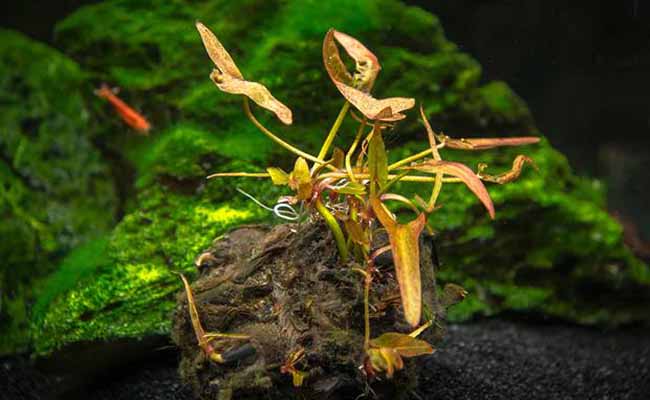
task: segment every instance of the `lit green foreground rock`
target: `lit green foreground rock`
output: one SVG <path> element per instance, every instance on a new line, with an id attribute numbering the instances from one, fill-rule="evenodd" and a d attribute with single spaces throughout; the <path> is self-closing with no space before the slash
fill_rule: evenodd
<path id="1" fill-rule="evenodd" d="M 73 251 L 44 285 L 32 312 L 32 332 L 35 351 L 43 355 L 75 342 L 139 337 L 167 333 L 179 281 L 174 272 L 192 272 L 194 257 L 231 226 L 264 219 L 266 214 L 233 190 L 236 185 L 270 203 L 281 193 L 275 188 L 243 180 L 205 182 L 205 174 L 229 170 L 259 170 L 270 163 L 285 167 L 294 161 L 251 127 L 241 112 L 238 99 L 219 93 L 207 77 L 211 66 L 192 23 L 198 18 L 213 29 L 233 54 L 245 76 L 262 82 L 294 111 L 294 127 L 281 127 L 260 111 L 255 112 L 294 143 L 304 143 L 311 151 L 325 134 L 342 102 L 321 66 L 321 39 L 330 26 L 358 37 L 378 54 L 383 67 L 375 93 L 379 96 L 414 96 L 423 102 L 435 128 L 455 136 L 538 135 L 527 107 L 504 83 L 495 82 L 480 86 L 480 66 L 444 38 L 439 22 L 430 14 L 391 0 L 374 1 L 282 2 L 255 0 L 240 2 L 212 1 L 198 5 L 163 0 L 151 2 L 111 1 L 83 8 L 58 25 L 57 45 L 84 67 L 86 82 L 105 82 L 122 87 L 122 95 L 151 118 L 155 129 L 150 140 L 131 139 L 111 112 L 95 99 L 87 99 L 97 113 L 92 116 L 97 133 L 114 152 L 120 152 L 137 173 L 136 196 L 128 199 L 127 214 L 112 232 Z M 488 187 L 497 206 L 497 220 L 491 223 L 473 197 L 461 186 L 446 185 L 441 198 L 442 209 L 431 218 L 442 235 L 438 243 L 443 266 L 439 278 L 467 286 L 471 296 L 450 316 L 458 320 L 512 310 L 532 311 L 585 323 L 614 324 L 650 320 L 640 305 L 647 299 L 650 282 L 648 267 L 636 260 L 622 244 L 621 229 L 604 211 L 604 189 L 597 183 L 573 176 L 564 157 L 545 143 L 519 150 L 535 159 L 541 171 L 526 170 L 518 184 Z M 427 145 L 414 111 L 389 137 L 388 144 L 419 150 Z M 494 172 L 508 168 L 516 152 L 447 153 L 447 159 L 466 161 L 474 168 L 476 161 L 486 161 Z M 342 138 L 354 133 L 354 124 L 344 125 Z"/>

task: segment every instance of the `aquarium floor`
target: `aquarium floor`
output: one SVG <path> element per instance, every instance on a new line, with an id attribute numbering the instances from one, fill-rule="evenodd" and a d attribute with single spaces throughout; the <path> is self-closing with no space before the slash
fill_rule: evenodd
<path id="1" fill-rule="evenodd" d="M 474 323 L 450 326 L 447 341 L 424 363 L 418 394 L 421 399 L 646 399 L 650 391 L 650 335 L 642 329 L 604 331 L 554 323 L 527 322 L 507 320 L 485 320 Z M 192 399 L 191 392 L 177 377 L 175 353 L 167 350 L 154 358 L 102 377 L 74 395 L 67 393 L 65 399 L 76 397 L 106 400 Z M 16 395 L 23 389 L 22 398 L 28 399 L 47 398 L 47 386 L 35 371 L 30 370 L 22 360 L 0 360 L 0 388 L 7 387 L 8 391 L 0 390 L 0 398 L 9 393 Z M 25 385 L 31 381 L 39 382 L 35 385 Z"/>

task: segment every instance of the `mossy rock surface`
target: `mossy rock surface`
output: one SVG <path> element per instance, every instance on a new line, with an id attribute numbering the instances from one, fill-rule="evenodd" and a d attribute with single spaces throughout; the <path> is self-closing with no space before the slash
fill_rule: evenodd
<path id="1" fill-rule="evenodd" d="M 179 126 L 162 133 L 155 144 L 141 156 L 147 171 L 138 180 L 139 194 L 133 212 L 127 214 L 107 238 L 79 249 L 69 256 L 46 283 L 34 308 L 34 343 L 36 352 L 42 354 L 69 343 L 163 334 L 169 331 L 171 322 L 169 314 L 173 306 L 173 293 L 179 290 L 178 272 L 193 274 L 195 256 L 221 234 L 235 226 L 264 218 L 259 208 L 249 202 L 226 201 L 235 196 L 236 189 L 207 184 L 204 178 L 208 172 L 233 168 L 244 169 L 248 166 L 242 161 L 232 161 L 220 150 L 218 138 L 210 133 L 185 126 Z M 271 199 L 276 191 L 267 184 L 266 191 Z M 244 181 L 237 185 L 251 191 Z M 90 257 L 81 256 L 90 250 L 95 253 Z M 178 155 L 170 161 L 170 155 Z M 264 185 L 256 188 L 264 190 Z"/>
<path id="2" fill-rule="evenodd" d="M 369 1 L 209 1 L 198 3 L 175 0 L 138 2 L 119 0 L 84 7 L 57 25 L 56 45 L 84 67 L 76 87 L 89 87 L 104 82 L 122 87 L 121 96 L 151 119 L 154 129 L 149 139 L 126 135 L 124 127 L 111 110 L 97 99 L 86 99 L 95 134 L 136 171 L 132 197 L 127 198 L 126 215 L 112 233 L 94 244 L 99 260 L 88 263 L 73 254 L 47 282 L 33 314 L 34 346 L 41 355 L 78 341 L 134 338 L 169 331 L 174 292 L 182 287 L 173 272 L 193 272 L 193 258 L 231 226 L 265 219 L 269 215 L 234 190 L 238 186 L 270 205 L 282 192 L 266 183 L 238 179 L 205 181 L 207 173 L 231 170 L 258 171 L 272 163 L 286 169 L 294 161 L 245 120 L 238 98 L 221 94 L 207 77 L 212 67 L 192 22 L 199 19 L 213 30 L 231 52 L 246 77 L 261 82 L 294 111 L 294 126 L 281 128 L 265 111 L 255 110 L 257 116 L 290 141 L 313 151 L 328 131 L 342 101 L 321 65 L 321 40 L 330 26 L 358 37 L 378 55 L 383 68 L 375 89 L 376 96 L 413 96 L 422 101 L 435 129 L 453 136 L 504 136 L 538 134 L 525 103 L 502 82 L 481 83 L 481 66 L 445 38 L 437 17 L 393 0 Z M 489 187 L 497 206 L 497 222 L 490 222 L 468 190 L 447 184 L 440 199 L 443 206 L 431 221 L 440 232 L 441 280 L 463 283 L 471 292 L 466 301 L 449 316 L 459 320 L 511 310 L 540 312 L 580 322 L 613 324 L 650 320 L 640 307 L 650 286 L 648 267 L 634 258 L 622 243 L 620 226 L 605 213 L 604 189 L 599 183 L 574 176 L 565 158 L 545 142 L 519 150 L 535 159 L 541 171 L 526 170 L 517 184 Z M 423 150 L 427 141 L 413 110 L 407 120 L 386 136 L 392 157 L 407 149 Z M 516 152 L 505 150 L 470 154 L 448 153 L 449 160 L 489 163 L 491 172 L 507 169 Z M 340 143 L 354 134 L 354 124 L 346 123 L 341 130 Z"/>
<path id="3" fill-rule="evenodd" d="M 0 115 L 0 214 L 2 218 L 0 231 L 0 354 L 21 349 L 28 343 L 28 305 L 32 300 L 40 279 L 53 268 L 68 251 L 108 231 L 114 222 L 117 201 L 110 169 L 97 148 L 93 145 L 90 130 L 90 116 L 84 101 L 85 76 L 78 64 L 57 51 L 15 32 L 0 30 L 0 101 L 2 108 Z"/>

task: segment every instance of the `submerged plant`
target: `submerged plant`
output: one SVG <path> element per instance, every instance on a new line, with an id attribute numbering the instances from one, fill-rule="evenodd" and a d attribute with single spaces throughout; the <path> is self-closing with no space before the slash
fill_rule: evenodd
<path id="1" fill-rule="evenodd" d="M 356 271 L 363 280 L 364 296 L 364 342 L 360 343 L 365 353 L 363 369 L 369 377 L 382 373 L 389 378 L 404 365 L 403 358 L 433 353 L 432 345 L 416 337 L 436 322 L 434 314 L 423 312 L 422 287 L 420 272 L 420 235 L 425 228 L 431 230 L 427 218 L 441 206 L 436 203 L 444 184 L 464 184 L 481 202 L 492 219 L 495 213 L 494 205 L 482 181 L 505 183 L 518 177 L 525 163 L 532 163 L 531 159 L 519 155 L 514 161 L 512 170 L 498 175 L 485 174 L 487 166 L 480 164 L 477 172 L 462 164 L 441 159 L 440 149 L 449 148 L 470 151 L 537 143 L 537 137 L 455 139 L 433 131 L 421 106 L 420 113 L 428 140 L 428 149 L 389 164 L 383 136 L 384 131 L 406 117 L 405 112 L 415 106 L 415 99 L 397 97 L 378 99 L 371 95 L 371 90 L 381 68 L 377 57 L 355 38 L 332 29 L 325 36 L 322 52 L 325 69 L 344 100 L 341 110 L 326 136 L 318 154 L 313 155 L 283 140 L 257 120 L 251 111 L 250 100 L 274 113 L 283 124 L 292 124 L 292 112 L 261 84 L 246 80 L 224 47 L 208 28 L 197 21 L 197 27 L 208 54 L 216 67 L 209 76 L 219 89 L 227 93 L 242 95 L 244 113 L 261 132 L 297 157 L 290 172 L 272 166 L 259 173 L 233 172 L 212 174 L 208 178 L 227 177 L 269 178 L 276 185 L 287 186 L 294 193 L 280 200 L 285 207 L 299 206 L 315 218 L 321 218 L 331 231 L 338 250 L 340 267 Z M 392 255 L 403 317 L 413 331 L 409 333 L 386 332 L 372 339 L 369 298 L 377 272 L 375 262 L 378 256 L 388 250 Z M 224 358 L 209 344 L 212 339 L 233 340 L 247 340 L 249 336 L 234 334 L 207 334 L 203 332 L 189 286 L 184 279 L 192 321 L 199 344 L 210 360 L 221 363 Z M 346 150 L 330 149 L 344 119 L 349 115 L 359 122 L 355 138 Z M 301 386 L 305 375 L 296 365 L 304 358 L 304 349 L 296 349 L 289 354 L 281 368 L 282 373 L 292 374 L 294 386 Z M 391 190 L 399 182 L 415 182 L 432 186 L 428 198 L 416 196 L 412 199 Z M 387 206 L 387 202 L 399 202 L 416 214 L 410 222 L 401 223 Z M 452 284 L 444 288 L 443 303 L 450 306 L 467 295 L 461 287 Z M 348 71 L 339 51 L 339 45 L 355 63 L 355 72 Z M 377 247 L 377 234 L 385 230 L 389 245 Z"/>

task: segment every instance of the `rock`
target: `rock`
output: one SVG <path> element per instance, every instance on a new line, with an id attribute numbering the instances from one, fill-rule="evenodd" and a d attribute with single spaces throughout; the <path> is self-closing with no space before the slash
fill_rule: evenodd
<path id="1" fill-rule="evenodd" d="M 264 219 L 269 215 L 234 191 L 236 185 L 269 204 L 282 193 L 268 183 L 252 180 L 203 180 L 208 173 L 231 170 L 259 171 L 270 164 L 287 168 L 294 160 L 262 135 L 243 117 L 237 98 L 221 94 L 207 78 L 212 67 L 192 23 L 198 19 L 214 30 L 236 59 L 245 76 L 262 82 L 294 111 L 294 126 L 278 129 L 282 137 L 314 151 L 343 102 L 322 68 L 321 40 L 330 26 L 358 37 L 378 55 L 383 68 L 376 85 L 376 96 L 413 96 L 422 101 L 435 129 L 453 136 L 503 136 L 539 134 L 525 103 L 500 81 L 480 86 L 481 66 L 444 37 L 439 20 L 422 10 L 391 0 L 369 1 L 288 2 L 253 0 L 242 3 L 214 0 L 198 4 L 157 0 L 144 5 L 119 0 L 83 7 L 58 25 L 56 44 L 83 66 L 86 80 L 121 86 L 123 97 L 152 120 L 154 128 L 150 141 L 117 134 L 125 129 L 113 113 L 92 99 L 97 136 L 137 171 L 132 197 L 125 199 L 125 217 L 107 239 L 96 266 L 86 268 L 83 261 L 67 261 L 44 286 L 47 297 L 38 300 L 34 320 L 34 348 L 42 355 L 76 342 L 133 338 L 170 332 L 173 294 L 182 288 L 172 271 L 193 272 L 193 259 L 217 237 L 234 225 Z M 458 319 L 513 310 L 537 312 L 584 323 L 617 324 L 650 320 L 643 307 L 650 283 L 648 266 L 638 261 L 621 242 L 621 227 L 605 213 L 604 188 L 597 182 L 574 176 L 565 158 L 545 142 L 519 150 L 535 159 L 541 171 L 526 170 L 517 184 L 489 187 L 497 206 L 497 222 L 488 221 L 469 191 L 449 184 L 443 190 L 442 207 L 431 219 L 440 234 L 441 280 L 458 282 L 471 291 L 466 301 L 449 316 Z M 427 140 L 413 111 L 408 120 L 386 136 L 392 158 L 409 149 L 424 150 Z M 447 153 L 450 160 L 489 163 L 491 172 L 506 169 L 516 152 L 506 150 L 467 154 Z M 67 270 L 94 270 L 83 278 L 63 279 Z M 355 132 L 351 121 L 342 126 L 341 142 Z M 264 111 L 255 111 L 260 118 L 270 120 Z M 279 124 L 268 122 L 275 131 Z"/>
<path id="2" fill-rule="evenodd" d="M 109 230 L 114 222 L 117 200 L 109 166 L 99 150 L 94 147 L 89 113 L 85 103 L 86 90 L 85 77 L 78 64 L 57 51 L 15 32 L 0 30 L 0 51 L 3 55 L 0 61 L 0 95 L 2 106 L 0 118 L 0 212 L 3 221 L 0 225 L 0 252 L 2 259 L 0 266 L 0 354 L 21 350 L 28 344 L 29 305 L 38 289 L 37 283 L 54 267 L 69 250 Z"/>
<path id="3" fill-rule="evenodd" d="M 211 362 L 199 347 L 189 312 L 186 293 L 179 294 L 171 337 L 181 350 L 180 374 L 186 384 L 190 384 L 198 398 L 209 399 L 218 394 L 220 400 L 265 398 L 272 399 L 353 398 L 364 393 L 369 384 L 378 399 L 405 399 L 417 386 L 417 365 L 421 365 L 422 357 L 407 359 L 404 367 L 391 379 L 368 379 L 361 368 L 364 358 L 364 277 L 354 270 L 355 262 L 341 263 L 331 232 L 323 222 L 319 221 L 297 224 L 282 224 L 272 228 L 260 226 L 235 229 L 204 252 L 217 261 L 202 271 L 192 290 L 201 323 L 206 332 L 233 333 L 249 335 L 251 340 L 216 340 L 211 343 L 214 349 L 224 355 L 225 365 Z M 399 287 L 394 276 L 393 262 L 378 267 L 369 296 L 371 339 L 389 332 L 407 334 L 413 330 L 404 320 L 402 309 L 392 299 L 399 298 Z M 422 301 L 425 313 L 434 317 L 437 323 L 418 337 L 434 344 L 442 338 L 446 311 L 437 296 L 431 250 L 431 240 L 424 235 L 421 241 L 420 271 L 423 282 Z M 299 388 L 293 386 L 290 373 L 281 373 L 281 366 L 299 350 L 305 355 L 293 366 L 305 376 Z M 388 238 L 375 237 L 373 248 L 385 247 Z"/>

